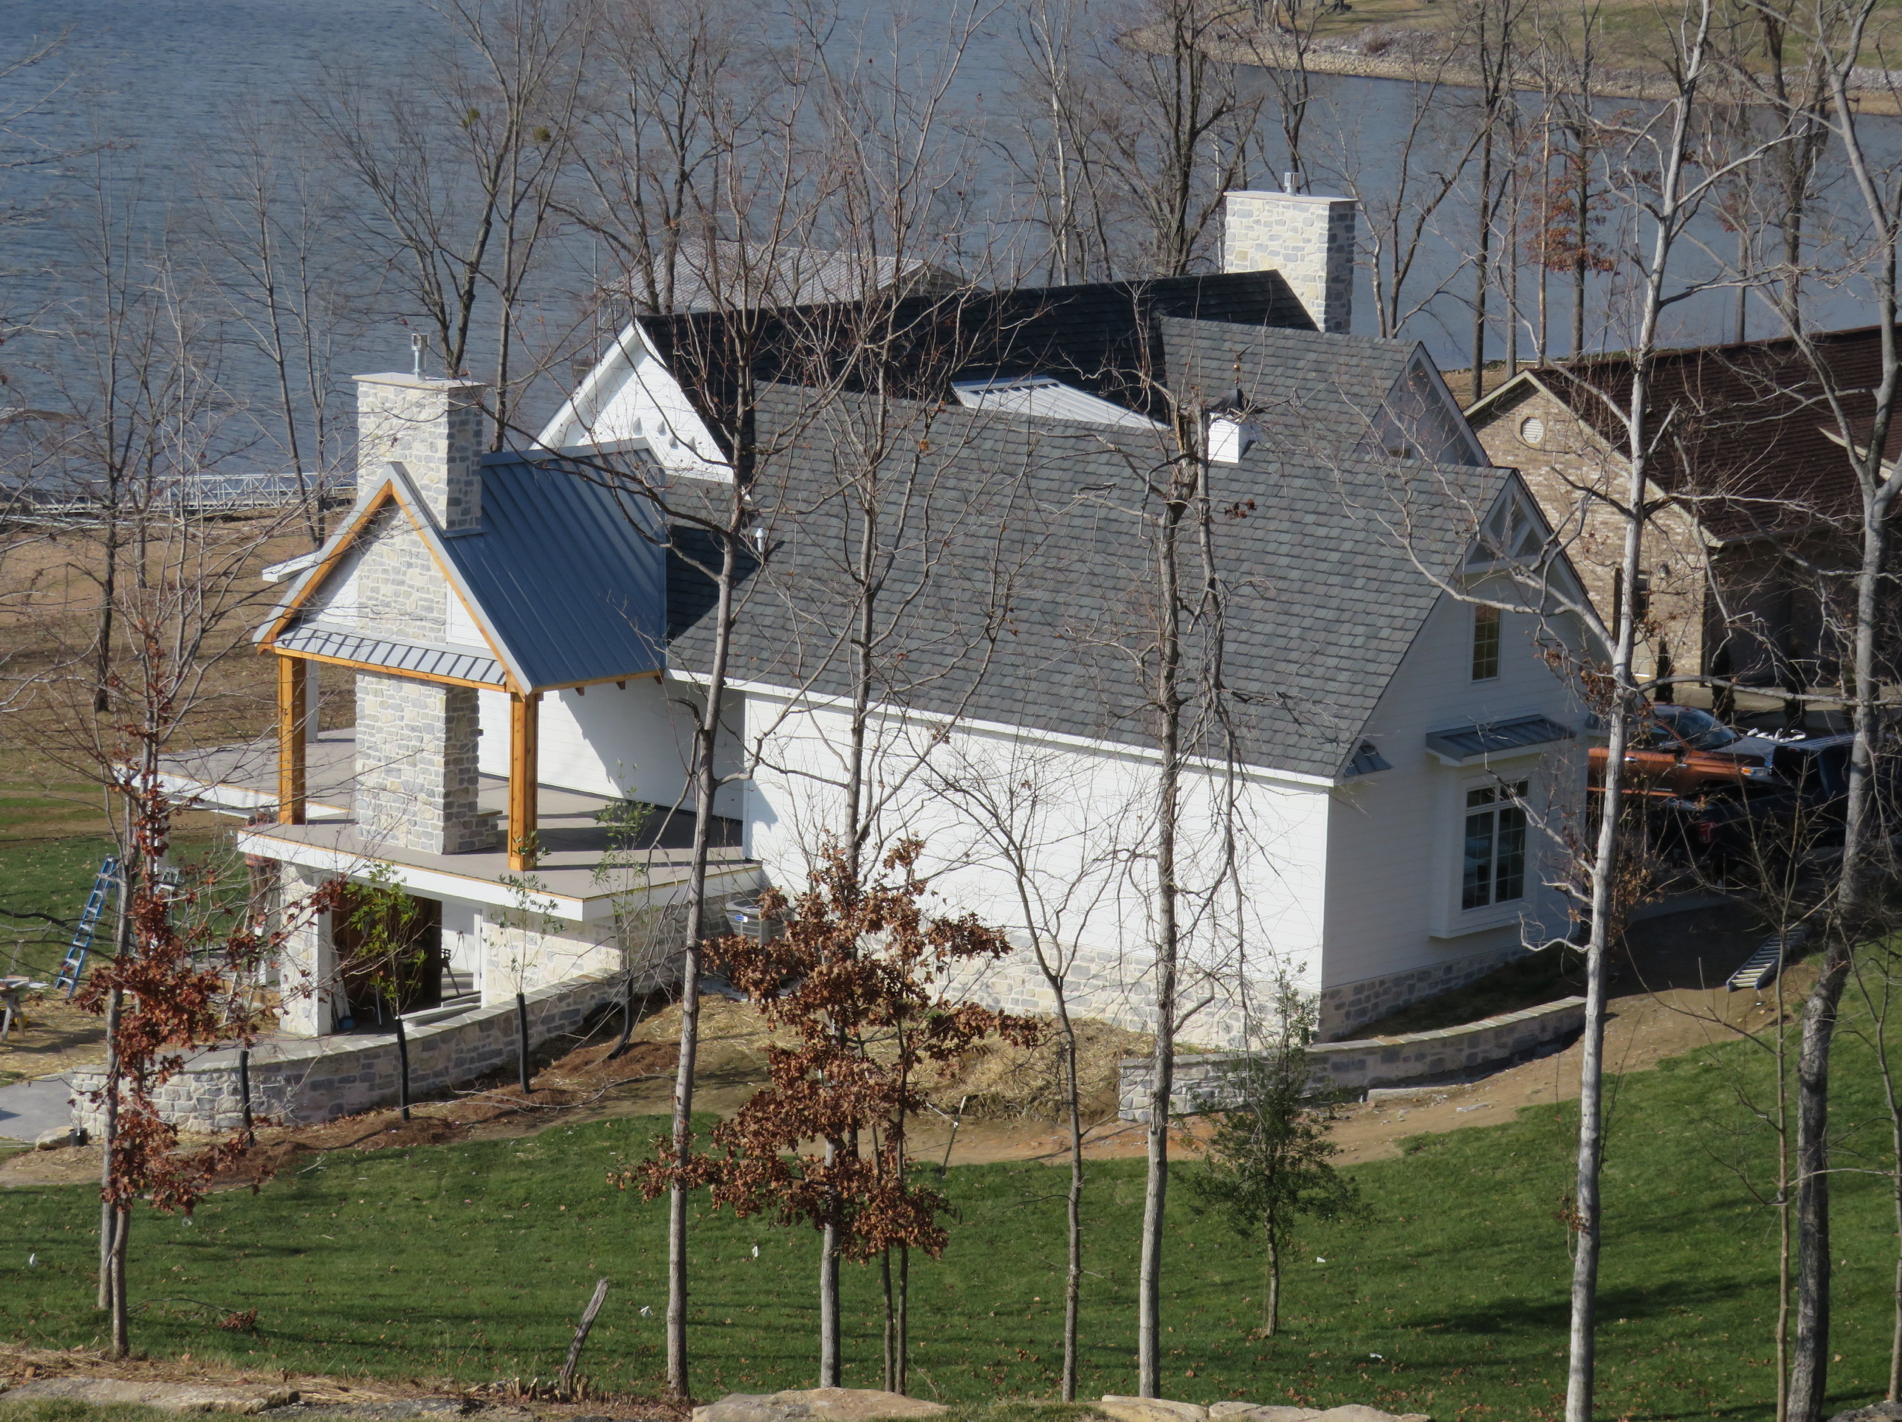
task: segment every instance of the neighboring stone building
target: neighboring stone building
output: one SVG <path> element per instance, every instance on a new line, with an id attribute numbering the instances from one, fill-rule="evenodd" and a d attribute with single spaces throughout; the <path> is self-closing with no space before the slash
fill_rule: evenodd
<path id="1" fill-rule="evenodd" d="M 1854 555 L 1855 487 L 1822 380 L 1793 340 L 1770 340 L 1659 352 L 1649 386 L 1650 429 L 1658 436 L 1646 498 L 1654 505 L 1645 544 L 1638 670 L 1643 677 L 1726 677 L 1771 691 L 1838 685 L 1842 652 L 1832 607 L 1846 590 L 1823 571 Z M 1631 366 L 1622 356 L 1527 368 L 1471 407 L 1466 415 L 1493 462 L 1519 468 L 1551 523 L 1566 534 L 1571 559 L 1600 612 L 1609 621 L 1621 576 L 1624 522 L 1609 500 L 1624 501 L 1629 472 L 1621 411 L 1629 401 Z M 1879 360 L 1879 330 L 1864 328 L 1808 337 L 1853 421 L 1867 404 Z M 1902 431 L 1891 430 L 1890 441 L 1902 449 Z"/>

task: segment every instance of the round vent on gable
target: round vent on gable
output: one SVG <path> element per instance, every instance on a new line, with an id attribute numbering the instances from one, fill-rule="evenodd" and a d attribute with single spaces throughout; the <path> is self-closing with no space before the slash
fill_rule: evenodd
<path id="1" fill-rule="evenodd" d="M 1521 422 L 1518 432 L 1522 442 L 1529 446 L 1536 447 L 1542 444 L 1546 432 L 1542 419 L 1536 416 L 1529 416 Z"/>

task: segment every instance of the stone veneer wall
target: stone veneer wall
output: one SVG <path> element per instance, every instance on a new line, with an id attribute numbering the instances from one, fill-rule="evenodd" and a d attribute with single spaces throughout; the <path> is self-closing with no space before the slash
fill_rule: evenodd
<path id="1" fill-rule="evenodd" d="M 1100 1020 L 1131 1031 L 1152 1032 L 1155 1018 L 1151 967 L 1113 950 L 1075 949 L 1065 978 L 1066 998 L 1072 1015 Z M 1251 981 L 1245 984 L 1185 964 L 1180 974 L 1178 1000 L 1189 1006 L 1209 1001 L 1178 1028 L 1187 1039 L 1204 1045 L 1241 1047 L 1250 1040 L 1249 1021 L 1272 996 L 1272 984 Z M 1056 998 L 1029 947 L 1020 947 L 1007 958 L 951 976 L 947 989 L 954 999 L 1021 1014 L 1055 1014 Z"/>
<path id="2" fill-rule="evenodd" d="M 1452 991 L 1530 952 L 1521 944 L 1515 943 L 1490 951 L 1447 962 L 1324 989 L 1320 996 L 1317 1033 L 1322 1041 L 1334 1039 L 1363 1024 L 1374 1021 L 1402 1007 Z"/>
<path id="3" fill-rule="evenodd" d="M 1557 400 L 1535 388 L 1482 412 L 1472 427 L 1495 465 L 1518 469 L 1548 519 L 1557 527 L 1575 526 L 1566 546 L 1568 559 L 1596 606 L 1609 612 L 1618 569 L 1623 565 L 1624 523 L 1618 513 L 1596 500 L 1588 500 L 1581 520 L 1579 490 L 1623 486 L 1625 462 Z M 1647 522 L 1645 551 L 1650 579 L 1650 615 L 1640 630 L 1634 670 L 1641 676 L 1659 675 L 1659 652 L 1667 652 L 1675 672 L 1697 672 L 1704 664 L 1707 552 L 1695 522 L 1678 505 L 1660 504 Z M 1521 434 L 1527 420 L 1538 420 L 1537 444 Z"/>
<path id="4" fill-rule="evenodd" d="M 444 533 L 455 533 L 479 527 L 481 517 L 480 465 L 485 417 L 480 406 L 487 387 L 479 383 L 423 379 L 397 374 L 358 377 L 359 488 L 366 487 L 380 465 L 391 460 L 402 464 Z"/>
<path id="5" fill-rule="evenodd" d="M 1274 270 L 1281 274 L 1322 332 L 1350 332 L 1357 206 L 1353 199 L 1260 191 L 1236 191 L 1226 194 L 1223 239 L 1223 272 Z"/>
<path id="6" fill-rule="evenodd" d="M 1466 958 L 1322 990 L 1318 1007 L 1317 1034 L 1322 1041 L 1333 1039 L 1401 1007 L 1445 993 L 1485 975 L 1529 950 L 1515 944 Z M 1072 1013 L 1138 1032 L 1153 1031 L 1155 1015 L 1150 967 L 1113 950 L 1076 949 L 1066 976 L 1066 996 Z M 1177 1000 L 1189 1007 L 1206 1003 L 1178 1028 L 1184 1039 L 1209 1047 L 1245 1048 L 1257 1033 L 1251 1029 L 1274 996 L 1274 984 L 1261 979 L 1238 983 L 1235 978 L 1184 964 Z M 1054 1014 L 1057 1000 L 1029 948 L 1021 946 L 1009 957 L 950 978 L 951 995 L 980 1005 L 1023 1014 Z"/>
<path id="7" fill-rule="evenodd" d="M 440 855 L 493 849 L 501 842 L 495 816 L 479 813 L 478 691 L 471 687 L 438 684 L 362 670 L 356 676 L 356 769 L 354 813 L 367 852 L 404 848 Z"/>
<path id="8" fill-rule="evenodd" d="M 449 587 L 426 547 L 401 509 L 388 506 L 371 519 L 356 544 L 363 551 L 356 572 L 356 626 L 368 635 L 439 644 L 446 641 Z"/>
<path id="9" fill-rule="evenodd" d="M 1583 1028 L 1585 1000 L 1572 998 L 1447 1029 L 1384 1038 L 1317 1044 L 1308 1049 L 1315 1066 L 1312 1087 L 1350 1093 L 1374 1086 L 1502 1063 L 1562 1043 Z M 1171 1089 L 1171 1112 L 1187 1115 L 1220 1108 L 1226 1098 L 1223 1079 L 1243 1053 L 1221 1053 L 1178 1057 Z M 1119 1115 L 1124 1120 L 1147 1121 L 1147 1101 L 1154 1078 L 1150 1059 L 1126 1057 L 1120 1065 Z"/>
<path id="10" fill-rule="evenodd" d="M 315 1123 L 395 1103 L 398 1096 L 398 1059 L 394 1037 L 350 1035 L 301 1040 L 275 1039 L 253 1048 L 249 1071 L 254 1112 L 288 1124 Z M 512 999 L 489 1007 L 472 1009 L 444 1022 L 412 1027 L 408 1032 L 411 1100 L 439 1095 L 514 1064 L 518 1048 L 516 1010 Z M 237 1050 L 221 1048 L 198 1058 L 158 1092 L 163 1116 L 183 1130 L 209 1134 L 229 1132 L 243 1125 Z M 531 1042 L 537 1049 L 579 1036 L 584 1019 L 600 1005 L 618 999 L 623 989 L 618 975 L 570 981 L 526 993 Z M 104 1084 L 101 1070 L 75 1070 L 73 1123 L 96 1132 L 101 1111 L 85 1098 Z"/>

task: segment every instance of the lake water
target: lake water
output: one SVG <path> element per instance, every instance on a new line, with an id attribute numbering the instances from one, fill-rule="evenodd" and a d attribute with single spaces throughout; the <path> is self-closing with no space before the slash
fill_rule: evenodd
<path id="1" fill-rule="evenodd" d="M 61 145 L 92 141 L 114 145 L 95 160 L 110 166 L 123 190 L 142 193 L 139 222 L 151 227 L 184 217 L 201 170 L 218 165 L 228 148 L 230 114 L 244 106 L 287 107 L 331 65 L 358 66 L 376 78 L 401 80 L 445 33 L 440 19 L 414 0 L 138 0 L 0 0 L 0 53 L 16 52 L 37 37 L 66 32 L 64 47 L 48 65 L 14 80 L 10 100 L 15 106 L 61 75 L 64 87 L 13 127 L 22 140 Z M 1360 168 L 1364 192 L 1391 184 L 1394 152 L 1410 103 L 1404 86 L 1388 81 L 1323 77 L 1308 124 L 1324 149 Z M 1446 366 L 1466 363 L 1470 319 L 1461 297 L 1472 281 L 1458 272 L 1472 225 L 1470 214 L 1450 206 L 1434 224 L 1415 289 L 1424 292 L 1450 278 L 1457 290 L 1429 301 L 1405 325 Z M 45 299 L 70 261 L 71 249 L 57 216 L 44 215 L 6 230 L 6 310 L 18 313 Z M 963 62 L 955 98 L 968 116 L 999 112 L 1015 54 L 1013 0 L 993 9 Z M 392 320 L 370 324 L 338 357 L 343 370 L 407 366 L 407 333 Z M 1681 341 L 1727 338 L 1733 327 L 1734 297 L 1713 292 L 1673 311 L 1667 333 Z M 73 185 L 70 174 L 38 168 L 7 177 L 4 198 L 15 207 L 56 199 Z M 1823 294 L 1813 314 L 1821 326 L 1854 324 L 1866 316 L 1852 293 Z M 1570 325 L 1563 280 L 1552 283 L 1551 333 L 1561 344 Z M 1364 273 L 1356 300 L 1356 331 L 1373 333 L 1371 294 Z M 1696 234 L 1726 253 L 1733 242 L 1709 223 Z M 1772 324 L 1760 310 L 1751 334 L 1770 334 Z M 1326 183 L 1325 163 L 1309 163 L 1317 188 Z M 875 7 L 868 12 L 875 23 L 889 18 Z M 1271 158 L 1259 180 L 1280 166 Z"/>

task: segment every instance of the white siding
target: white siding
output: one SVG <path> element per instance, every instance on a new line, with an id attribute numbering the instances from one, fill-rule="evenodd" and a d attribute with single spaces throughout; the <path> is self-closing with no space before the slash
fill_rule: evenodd
<path id="1" fill-rule="evenodd" d="M 451 589 L 448 596 L 446 627 L 446 639 L 449 644 L 488 650 L 488 643 L 460 595 Z"/>
<path id="2" fill-rule="evenodd" d="M 889 796 L 874 838 L 881 849 L 908 835 L 925 840 L 932 887 L 946 905 L 1022 935 L 1027 925 L 1010 856 L 987 821 L 999 810 L 1029 852 L 1028 888 L 1037 906 L 1038 932 L 1084 949 L 1093 960 L 1124 963 L 1120 978 L 1135 991 L 1153 952 L 1153 861 L 1142 856 L 1153 832 L 1156 764 L 1142 755 L 984 728 L 958 728 L 940 740 L 938 723 L 907 724 L 880 723 L 872 797 Z M 1317 988 L 1324 928 L 1328 800 L 1325 787 L 1259 776 L 1240 788 L 1242 920 L 1238 938 L 1232 886 L 1220 898 L 1221 909 L 1191 927 L 1184 957 L 1193 970 L 1263 983 L 1281 972 Z M 748 708 L 753 725 L 781 715 L 749 795 L 749 843 L 775 884 L 797 890 L 828 835 L 839 832 L 843 811 L 842 764 L 849 722 L 842 708 L 766 706 L 756 690 Z M 1182 877 L 1194 890 L 1216 876 L 1218 782 L 1211 775 L 1191 774 L 1184 786 Z"/>
<path id="3" fill-rule="evenodd" d="M 1425 734 L 1463 724 L 1539 713 L 1578 729 L 1583 715 L 1563 683 L 1533 652 L 1534 618 L 1502 613 L 1501 675 L 1484 683 L 1471 681 L 1471 605 L 1442 596 L 1385 692 L 1366 731 L 1393 769 L 1356 777 L 1336 791 L 1329 834 L 1325 986 L 1332 987 L 1463 959 L 1518 940 L 1522 930 L 1517 913 L 1460 915 L 1456 902 L 1465 790 L 1471 784 L 1496 783 L 1483 767 L 1449 768 L 1425 749 Z M 1550 752 L 1495 761 L 1494 769 L 1511 779 L 1531 778 L 1534 804 L 1569 803 L 1582 783 L 1583 738 Z M 1534 882 L 1549 877 L 1553 848 L 1536 827 L 1528 833 L 1528 897 L 1523 906 L 1535 939 L 1560 928 L 1564 915 L 1557 897 Z"/>
<path id="4" fill-rule="evenodd" d="M 666 467 L 690 474 L 726 470 L 718 446 L 669 371 L 647 348 L 638 330 L 630 326 L 538 437 L 538 443 L 554 450 L 586 445 L 611 446 L 640 439 Z"/>
<path id="5" fill-rule="evenodd" d="M 692 715 L 678 700 L 696 694 L 691 687 L 646 677 L 630 679 L 623 689 L 612 683 L 543 694 L 540 712 L 539 779 L 543 784 L 608 796 L 632 798 L 669 806 L 681 799 L 691 750 Z M 480 767 L 484 774 L 507 777 L 509 761 L 509 699 L 506 693 L 483 691 L 480 695 L 482 733 Z M 738 817 L 743 789 L 733 784 L 716 795 L 716 810 Z M 738 750 L 723 741 L 723 771 L 738 766 Z M 737 722 L 742 700 L 735 696 L 732 720 Z"/>

